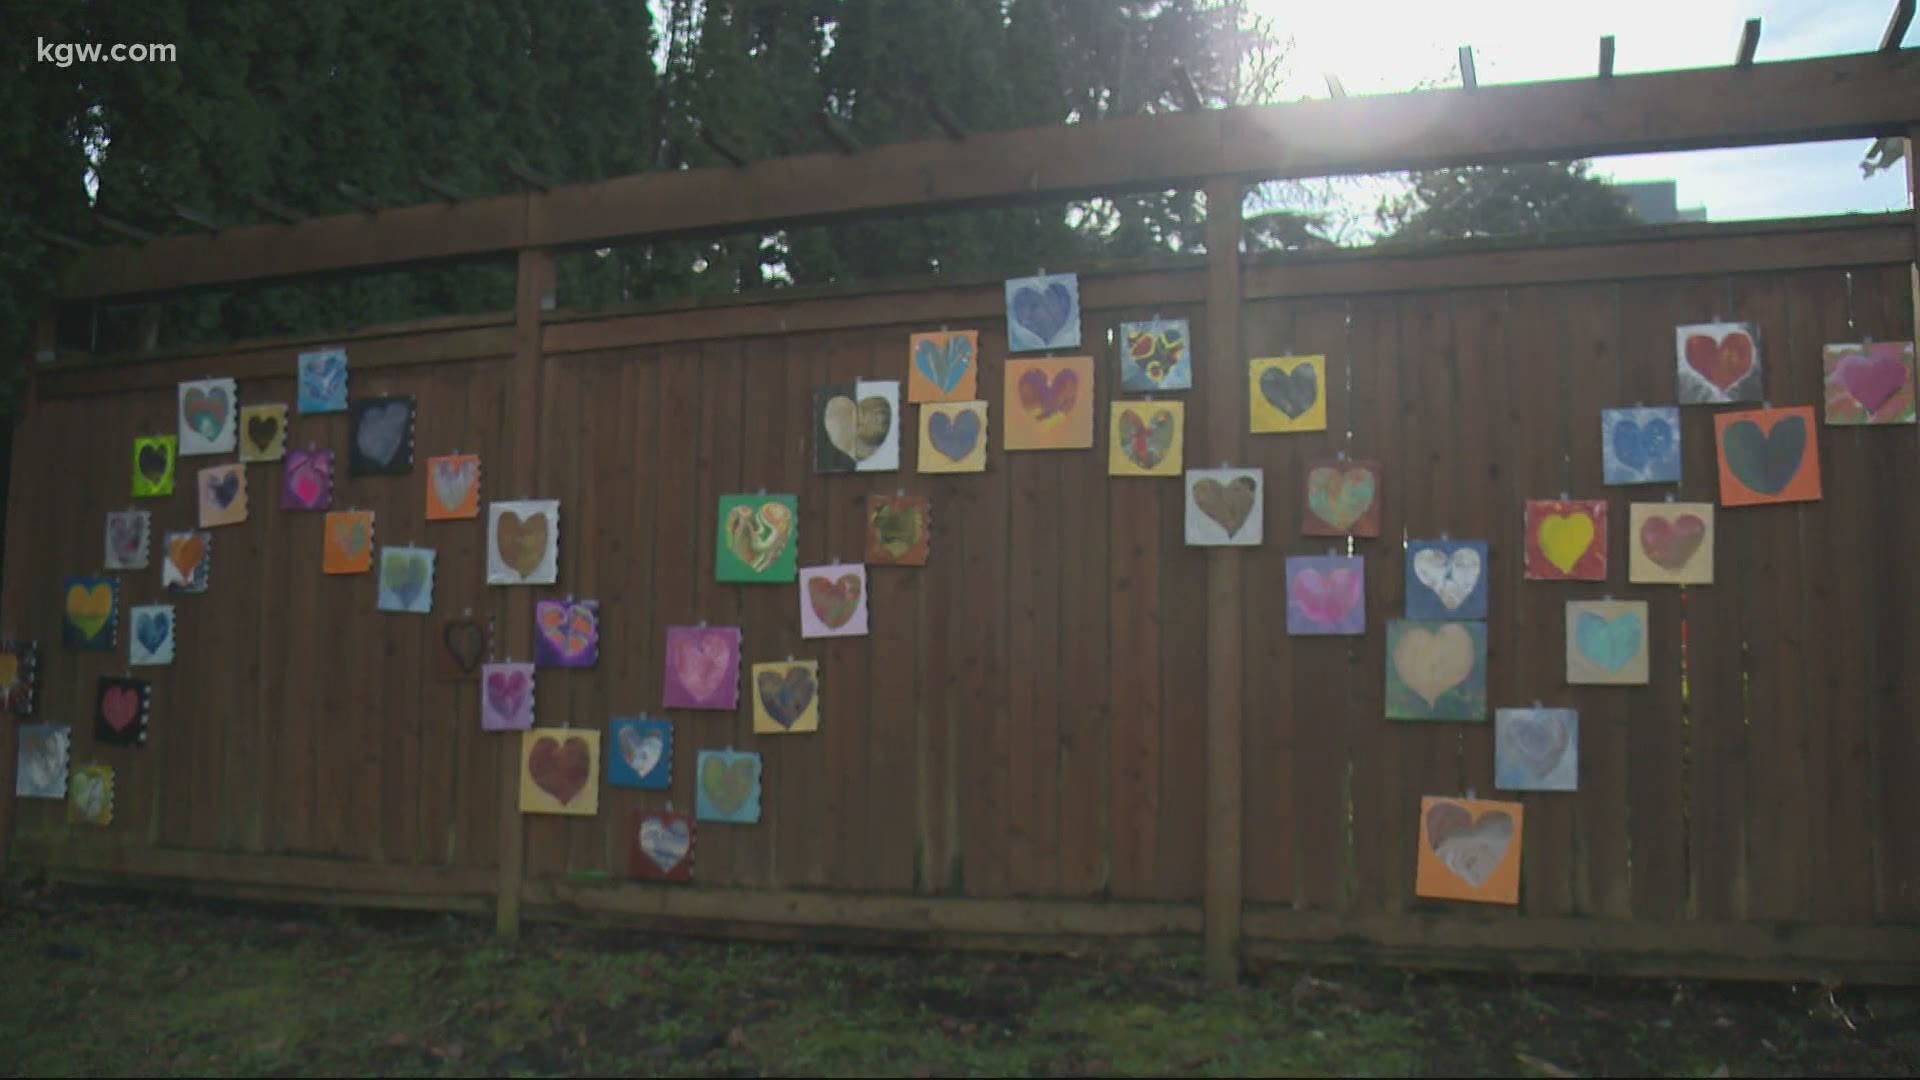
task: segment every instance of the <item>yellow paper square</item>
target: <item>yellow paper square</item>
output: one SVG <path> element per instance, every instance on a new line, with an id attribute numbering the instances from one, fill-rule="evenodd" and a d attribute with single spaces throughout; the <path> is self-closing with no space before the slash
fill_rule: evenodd
<path id="1" fill-rule="evenodd" d="M 985 471 L 988 433 L 988 404 L 983 401 L 928 403 L 920 406 L 920 432 L 917 470 L 922 473 L 968 473 Z M 963 449 L 962 437 L 971 433 L 972 441 L 957 458 L 950 455 Z"/>
<path id="2" fill-rule="evenodd" d="M 238 460 L 242 462 L 269 462 L 285 459 L 288 405 L 283 404 L 241 406 L 238 433 Z"/>
<path id="3" fill-rule="evenodd" d="M 1326 361 L 1323 355 L 1257 358 L 1250 361 L 1249 405 L 1251 433 L 1285 433 L 1323 431 L 1327 428 L 1326 400 L 1327 396 Z M 1301 409 L 1299 402 L 1306 397 L 1306 377 L 1295 372 L 1304 367 L 1312 373 L 1311 402 Z M 1290 415 L 1281 405 L 1285 404 L 1300 412 L 1297 417 Z"/>
<path id="4" fill-rule="evenodd" d="M 1713 582 L 1715 509 L 1712 503 L 1675 503 L 1630 503 L 1629 534 L 1629 580 L 1635 583 L 1705 585 Z"/>
<path id="5" fill-rule="evenodd" d="M 820 699 L 817 661 L 760 662 L 751 666 L 750 688 L 753 704 L 753 727 L 755 734 L 777 734 L 817 732 L 820 722 Z"/>
<path id="6" fill-rule="evenodd" d="M 591 816 L 597 814 L 600 771 L 600 733 L 591 729 L 534 728 L 523 732 L 522 759 L 519 804 L 520 812 Z"/>
<path id="7" fill-rule="evenodd" d="M 1095 393 L 1095 368 L 1091 356 L 1054 358 L 1008 359 L 1004 366 L 1003 448 L 1010 451 L 1092 448 Z"/>
<path id="8" fill-rule="evenodd" d="M 1184 404 L 1177 402 L 1145 401 L 1120 401 L 1111 405 L 1109 473 L 1115 476 L 1180 476 L 1183 470 Z"/>

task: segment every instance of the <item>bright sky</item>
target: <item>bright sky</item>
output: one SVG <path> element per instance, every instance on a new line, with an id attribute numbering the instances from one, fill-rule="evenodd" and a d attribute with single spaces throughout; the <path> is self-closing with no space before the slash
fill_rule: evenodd
<path id="1" fill-rule="evenodd" d="M 1616 37 L 1616 74 L 1731 64 L 1746 18 L 1761 17 L 1764 25 L 1756 59 L 1761 62 L 1874 51 L 1894 8 L 1894 0 L 1605 0 L 1590 4 L 1559 0 L 1372 0 L 1366 3 L 1312 3 L 1301 0 L 1253 0 L 1281 34 L 1294 37 L 1288 96 L 1326 96 L 1324 73 L 1336 73 L 1350 94 L 1400 92 L 1426 84 L 1457 84 L 1457 47 L 1472 44 L 1478 81 L 1483 84 L 1587 77 L 1597 70 L 1599 37 L 1610 33 Z M 1899 166 L 1863 181 L 1858 165 L 1870 140 L 1848 142 L 1598 159 L 1595 170 L 1621 180 L 1675 179 L 1680 207 L 1705 206 L 1714 220 L 1906 209 L 1905 169 Z M 1920 31 L 1910 30 L 1906 42 L 1913 45 Z"/>

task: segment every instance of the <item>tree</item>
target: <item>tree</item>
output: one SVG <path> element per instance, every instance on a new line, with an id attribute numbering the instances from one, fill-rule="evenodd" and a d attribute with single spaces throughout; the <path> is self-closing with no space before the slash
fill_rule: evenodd
<path id="1" fill-rule="evenodd" d="M 1592 176 L 1589 161 L 1500 165 L 1420 171 L 1409 174 L 1409 191 L 1383 201 L 1376 214 L 1386 242 L 1410 243 L 1624 226 L 1638 221 L 1621 195 L 1605 182 Z"/>

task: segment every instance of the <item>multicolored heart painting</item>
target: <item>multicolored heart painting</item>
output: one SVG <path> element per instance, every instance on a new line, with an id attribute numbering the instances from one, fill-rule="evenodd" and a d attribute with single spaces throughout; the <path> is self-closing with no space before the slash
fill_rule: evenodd
<path id="1" fill-rule="evenodd" d="M 1361 635 L 1365 633 L 1365 560 L 1357 556 L 1295 556 L 1286 558 L 1287 632 L 1294 636 Z"/>
<path id="2" fill-rule="evenodd" d="M 669 626 L 666 632 L 663 707 L 731 711 L 738 708 L 741 632 L 738 626 Z"/>
<path id="3" fill-rule="evenodd" d="M 0 707 L 20 717 L 31 716 L 35 710 L 38 673 L 38 647 L 36 642 L 28 641 L 0 641 Z"/>
<path id="4" fill-rule="evenodd" d="M 1811 406 L 1717 413 L 1714 418 L 1718 451 L 1720 505 L 1737 506 L 1821 500 L 1822 494 L 1818 447 Z"/>
<path id="5" fill-rule="evenodd" d="M 527 730 L 533 726 L 535 705 L 535 668 L 532 663 L 486 663 L 481 670 L 481 716 L 483 731 Z"/>
<path id="6" fill-rule="evenodd" d="M 830 385 L 815 391 L 814 425 L 815 471 L 821 473 L 892 471 L 899 469 L 899 382 L 858 380 L 851 383 Z"/>
<path id="7" fill-rule="evenodd" d="M 870 494 L 867 498 L 865 560 L 869 565 L 925 567 L 930 552 L 931 520 L 930 500 L 924 496 Z"/>
<path id="8" fill-rule="evenodd" d="M 1085 449 L 1093 446 L 1094 364 L 1090 357 L 1078 357 L 1016 360 L 1010 359 L 1003 365 L 1006 417 L 1002 446 L 1009 451 L 1070 449 Z"/>
<path id="9" fill-rule="evenodd" d="M 114 651 L 117 641 L 119 583 L 117 578 L 73 576 L 65 579 L 62 587 L 63 605 L 62 640 L 67 649 L 85 651 Z"/>
<path id="10" fill-rule="evenodd" d="M 472 519 L 478 517 L 481 474 L 481 463 L 479 455 L 448 455 L 428 458 L 426 483 L 426 519 L 431 521 Z"/>
<path id="11" fill-rule="evenodd" d="M 1009 352 L 1019 352 L 1078 347 L 1081 342 L 1081 317 L 1077 275 L 1069 273 L 1009 279 L 1004 282 Z"/>
<path id="12" fill-rule="evenodd" d="M 150 558 L 151 512 L 146 511 L 129 510 L 109 512 L 105 518 L 105 557 L 103 565 L 107 569 L 144 569 L 149 566 Z"/>
<path id="13" fill-rule="evenodd" d="M 669 811 L 635 811 L 633 828 L 633 841 L 629 855 L 629 873 L 635 878 L 643 880 L 682 882 L 691 881 L 695 861 L 696 823 L 692 816 Z"/>
<path id="14" fill-rule="evenodd" d="M 1749 323 L 1714 322 L 1676 327 L 1678 398 L 1681 405 L 1739 402 L 1759 402 L 1762 398 L 1763 366 L 1756 327 Z"/>
<path id="15" fill-rule="evenodd" d="M 1191 334 L 1188 319 L 1156 319 L 1148 322 L 1121 322 L 1119 330 L 1121 388 L 1126 392 L 1158 392 L 1190 389 L 1192 384 Z"/>
<path id="16" fill-rule="evenodd" d="M 1486 903 L 1517 904 L 1523 840 L 1524 807 L 1518 803 L 1429 796 L 1421 800 L 1415 891 L 1419 897 Z"/>
<path id="17" fill-rule="evenodd" d="M 197 480 L 198 502 L 198 524 L 204 529 L 240 523 L 247 519 L 249 504 L 244 466 L 235 464 L 199 469 Z"/>
<path id="18" fill-rule="evenodd" d="M 131 492 L 133 496 L 145 498 L 169 496 L 173 493 L 177 451 L 177 437 L 172 435 L 137 437 L 133 444 Z"/>
<path id="19" fill-rule="evenodd" d="M 907 399 L 910 403 L 966 401 L 976 398 L 978 342 L 977 330 L 916 333 L 910 336 Z"/>
<path id="20" fill-rule="evenodd" d="M 209 586 L 212 551 L 212 533 L 203 531 L 168 532 L 164 538 L 164 560 L 162 564 L 162 584 L 167 591 L 185 593 L 204 593 Z"/>
<path id="21" fill-rule="evenodd" d="M 393 613 L 428 614 L 432 611 L 436 553 L 432 548 L 388 546 L 381 549 L 376 602 L 377 611 Z"/>
<path id="22" fill-rule="evenodd" d="M 491 585 L 553 584 L 557 579 L 558 545 L 560 504 L 556 499 L 489 503 L 488 565 L 487 582 Z"/>
<path id="23" fill-rule="evenodd" d="M 1709 503 L 1677 503 L 1635 503 L 1630 505 L 1629 538 L 1629 580 L 1634 583 L 1654 584 L 1707 585 L 1713 582 L 1714 552 L 1714 506 Z"/>
<path id="24" fill-rule="evenodd" d="M 1828 344 L 1823 349 L 1825 380 L 1825 421 L 1831 425 L 1886 424 L 1914 423 L 1916 419 L 1915 388 L 1915 346 L 1913 341 Z"/>
<path id="25" fill-rule="evenodd" d="M 1255 546 L 1263 542 L 1264 493 L 1263 470 L 1256 468 L 1189 469 L 1186 474 L 1185 543 L 1194 546 Z"/>
<path id="26" fill-rule="evenodd" d="M 135 606 L 129 608 L 129 666 L 164 666 L 172 664 L 175 654 L 177 627 L 177 616 L 173 605 L 158 604 Z"/>
<path id="27" fill-rule="evenodd" d="M 985 471 L 988 434 L 988 404 L 983 401 L 929 403 L 920 407 L 920 437 L 918 453 L 918 471 L 922 473 L 975 473 Z"/>
<path id="28" fill-rule="evenodd" d="M 1255 434 L 1324 431 L 1327 426 L 1326 360 L 1323 355 L 1289 357 L 1257 358 L 1250 361 L 1250 431 Z"/>
<path id="29" fill-rule="evenodd" d="M 600 732 L 582 729 L 531 729 L 522 734 L 522 766 L 519 805 L 520 812 L 588 816 L 597 814 Z"/>
<path id="30" fill-rule="evenodd" d="M 476 618 L 469 610 L 461 615 L 441 618 L 434 651 L 436 676 L 443 681 L 463 681 L 477 677 L 485 660 L 491 655 L 493 640 L 493 620 Z"/>
<path id="31" fill-rule="evenodd" d="M 350 404 L 349 476 L 404 475 L 412 473 L 414 454 L 415 399 L 409 396 L 387 396 L 357 400 Z"/>
<path id="32" fill-rule="evenodd" d="M 868 596 L 866 570 L 863 564 L 831 564 L 801 569 L 799 573 L 799 601 L 802 638 L 865 636 L 868 632 Z"/>
<path id="33" fill-rule="evenodd" d="M 1601 415 L 1603 483 L 1613 485 L 1676 483 L 1680 480 L 1681 460 L 1681 430 L 1678 407 L 1604 408 Z"/>
<path id="34" fill-rule="evenodd" d="M 1578 763 L 1578 715 L 1574 709 L 1535 707 L 1531 708 L 1500 708 L 1495 711 L 1495 783 L 1499 789 L 1512 791 L 1577 791 Z"/>
<path id="35" fill-rule="evenodd" d="M 283 510 L 298 511 L 322 511 L 331 507 L 335 460 L 334 452 L 330 450 L 307 449 L 289 451 L 283 471 L 282 491 L 280 505 Z"/>
<path id="36" fill-rule="evenodd" d="M 1184 428 L 1184 403 L 1149 401 L 1114 401 L 1111 406 L 1109 474 L 1115 476 L 1179 476 L 1183 468 Z"/>
<path id="37" fill-rule="evenodd" d="M 760 821 L 762 774 L 762 764 L 760 754 L 727 750 L 705 750 L 698 753 L 698 772 L 696 794 L 696 813 L 698 820 L 751 825 Z"/>
<path id="38" fill-rule="evenodd" d="M 1419 540 L 1408 542 L 1405 554 L 1405 616 L 1413 620 L 1485 619 L 1488 612 L 1488 544 L 1483 541 Z"/>
<path id="39" fill-rule="evenodd" d="M 541 600 L 535 604 L 535 662 L 537 667 L 580 669 L 594 667 L 598 662 L 600 639 L 599 604 L 596 600 Z"/>
<path id="40" fill-rule="evenodd" d="M 16 796 L 25 798 L 62 799 L 66 797 L 71 736 L 70 727 L 63 725 L 41 724 L 22 724 L 17 727 Z"/>
<path id="41" fill-rule="evenodd" d="M 669 720 L 639 717 L 611 719 L 609 734 L 616 752 L 608 757 L 608 781 L 612 786 L 661 791 L 670 790 L 672 777 L 673 725 Z"/>
<path id="42" fill-rule="evenodd" d="M 1485 624 L 1475 621 L 1424 622 L 1389 620 L 1387 632 L 1386 712 L 1388 719 L 1485 721 L 1486 717 L 1486 647 Z"/>
<path id="43" fill-rule="evenodd" d="M 1381 471 L 1378 461 L 1332 460 L 1311 464 L 1305 478 L 1305 512 L 1302 517 L 1302 535 L 1377 537 L 1380 531 Z"/>
<path id="44" fill-rule="evenodd" d="M 796 581 L 798 500 L 796 495 L 736 494 L 719 497 L 716 563 L 716 580 L 723 582 L 784 583 Z"/>
<path id="45" fill-rule="evenodd" d="M 98 744 L 139 746 L 146 743 L 151 694 L 150 684 L 142 680 L 103 677 L 98 680 L 94 724 L 94 739 Z"/>
<path id="46" fill-rule="evenodd" d="M 345 349 L 335 347 L 300 353 L 297 358 L 298 393 L 297 407 L 300 414 L 318 414 L 343 412 L 348 410 L 348 357 Z"/>
<path id="47" fill-rule="evenodd" d="M 375 524 L 373 511 L 331 511 L 325 516 L 323 539 L 323 572 L 327 574 L 355 574 L 371 572 L 372 566 Z"/>
<path id="48" fill-rule="evenodd" d="M 1569 601 L 1566 606 L 1566 655 L 1567 681 L 1571 684 L 1642 685 L 1649 682 L 1648 605 L 1643 601 Z"/>
<path id="49" fill-rule="evenodd" d="M 178 438 L 177 451 L 180 456 L 207 455 L 233 452 L 236 446 L 237 384 L 231 377 L 179 383 L 178 388 Z"/>
<path id="50" fill-rule="evenodd" d="M 1605 581 L 1607 574 L 1607 503 L 1603 500 L 1528 500 L 1524 511 L 1525 578 L 1535 580 L 1580 580 Z"/>
<path id="51" fill-rule="evenodd" d="M 239 447 L 239 460 L 244 463 L 261 463 L 281 460 L 285 455 L 286 448 L 288 407 L 284 404 L 266 404 L 241 407 L 238 427 Z"/>
<path id="52" fill-rule="evenodd" d="M 785 661 L 754 664 L 751 671 L 753 694 L 753 729 L 756 734 L 780 734 L 813 732 L 819 730 L 820 708 L 817 661 Z"/>
<path id="53" fill-rule="evenodd" d="M 68 820 L 73 823 L 100 826 L 110 825 L 113 818 L 115 787 L 114 774 L 112 766 L 94 763 L 75 768 L 69 781 L 67 809 Z"/>

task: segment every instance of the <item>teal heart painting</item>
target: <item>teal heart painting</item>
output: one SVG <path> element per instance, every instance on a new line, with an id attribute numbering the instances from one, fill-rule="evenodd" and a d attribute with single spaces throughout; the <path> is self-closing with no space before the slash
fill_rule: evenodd
<path id="1" fill-rule="evenodd" d="M 431 612 L 435 557 L 434 549 L 411 547 L 384 547 L 381 552 L 377 605 L 379 611 L 397 613 L 427 614 Z"/>
<path id="2" fill-rule="evenodd" d="M 1644 601 L 1568 601 L 1566 621 L 1567 643 L 1567 679 L 1571 684 L 1602 684 L 1641 685 L 1649 682 L 1648 633 L 1648 606 Z"/>

